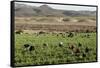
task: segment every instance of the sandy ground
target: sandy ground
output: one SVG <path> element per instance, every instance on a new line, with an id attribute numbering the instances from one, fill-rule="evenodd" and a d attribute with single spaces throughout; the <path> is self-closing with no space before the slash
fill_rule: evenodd
<path id="1" fill-rule="evenodd" d="M 87 30 L 92 31 L 96 31 L 96 21 L 95 20 L 91 20 L 91 18 L 83 18 L 79 19 L 81 18 L 67 18 L 70 20 L 66 21 L 63 21 L 63 18 L 54 17 L 49 19 L 49 18 L 44 17 L 42 18 L 43 17 L 39 18 L 38 17 L 36 18 L 15 18 L 15 29 L 18 30 L 20 29 L 25 30 L 33 30 L 37 31 L 35 30 L 39 31 L 37 30 L 53 31 L 86 31 Z M 81 19 L 83 20 L 81 22 Z"/>

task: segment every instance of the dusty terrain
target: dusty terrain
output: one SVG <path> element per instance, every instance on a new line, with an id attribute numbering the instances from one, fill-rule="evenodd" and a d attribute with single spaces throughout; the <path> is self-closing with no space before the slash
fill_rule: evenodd
<path id="1" fill-rule="evenodd" d="M 32 30 L 36 31 L 40 30 L 52 32 L 54 31 L 69 32 L 67 31 L 76 32 L 87 32 L 85 31 L 91 32 L 95 32 L 96 30 L 96 21 L 95 17 L 16 17 L 15 19 L 15 23 L 16 27 L 14 28 L 17 30 L 21 30 L 19 29 L 24 30 Z"/>

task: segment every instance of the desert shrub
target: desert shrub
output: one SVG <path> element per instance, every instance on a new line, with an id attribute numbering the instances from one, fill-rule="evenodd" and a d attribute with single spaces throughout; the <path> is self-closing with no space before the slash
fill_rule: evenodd
<path id="1" fill-rule="evenodd" d="M 40 30 L 39 34 L 45 34 L 47 32 L 41 31 Z"/>
<path id="2" fill-rule="evenodd" d="M 97 19 L 95 18 L 89 18 L 94 21 Z"/>
<path id="3" fill-rule="evenodd" d="M 77 32 L 77 33 L 81 31 L 77 29 L 74 31 Z"/>
<path id="4" fill-rule="evenodd" d="M 78 22 L 86 22 L 88 20 L 84 19 L 79 19 Z"/>
<path id="5" fill-rule="evenodd" d="M 87 29 L 86 32 L 87 33 L 91 32 Z"/>
<path id="6" fill-rule="evenodd" d="M 23 32 L 23 30 L 16 30 L 16 32 L 14 33 L 18 34 L 22 34 Z"/>
<path id="7" fill-rule="evenodd" d="M 49 22 L 54 21 L 56 20 L 52 18 L 51 18 L 40 18 L 35 21 L 43 22 L 41 21 L 46 22 L 51 21 Z"/>
<path id="8" fill-rule="evenodd" d="M 70 18 L 63 18 L 62 21 L 70 21 Z"/>

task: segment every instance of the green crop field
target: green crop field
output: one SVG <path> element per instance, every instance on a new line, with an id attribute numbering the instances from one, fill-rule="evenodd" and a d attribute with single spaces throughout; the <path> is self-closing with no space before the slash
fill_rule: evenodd
<path id="1" fill-rule="evenodd" d="M 54 64 L 70 63 L 77 62 L 89 62 L 96 61 L 96 33 L 73 33 L 73 36 L 69 36 L 68 37 L 69 33 L 54 33 L 56 34 L 50 33 L 39 34 L 35 33 L 31 34 L 21 33 L 23 34 L 15 34 L 15 66 L 32 65 L 37 65 Z M 28 45 L 34 46 L 34 50 L 30 51 L 26 48 L 25 49 L 24 44 L 30 44 Z M 60 47 L 59 43 L 62 43 Z M 69 47 L 72 46 L 73 46 L 73 48 Z"/>

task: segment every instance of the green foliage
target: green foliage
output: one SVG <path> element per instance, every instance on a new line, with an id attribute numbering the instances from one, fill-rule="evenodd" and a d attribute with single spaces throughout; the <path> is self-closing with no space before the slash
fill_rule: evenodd
<path id="1" fill-rule="evenodd" d="M 62 35 L 60 33 L 58 37 L 57 35 L 59 34 L 39 34 L 41 35 L 33 34 L 26 34 L 22 33 L 24 34 L 16 34 L 15 37 L 15 64 L 16 66 L 29 65 L 35 65 L 50 64 L 56 64 L 65 63 L 80 62 L 87 62 L 96 61 L 96 33 L 78 33 L 76 34 L 72 37 L 68 37 L 68 34 L 66 33 Z M 75 43 L 75 46 L 80 49 L 80 53 L 78 54 L 74 53 L 73 50 L 69 49 L 69 44 L 67 43 Z M 34 46 L 35 48 L 35 50 L 34 50 L 30 52 L 31 51 L 26 51 L 23 45 L 25 44 L 29 44 Z M 87 47 L 91 50 L 87 53 L 85 53 L 85 48 Z M 63 42 L 63 47 L 59 47 L 59 42 Z M 89 34 L 89 37 L 85 36 L 85 35 Z M 44 46 L 44 43 L 49 45 L 45 46 Z M 80 46 L 79 47 L 79 42 L 82 45 Z"/>

